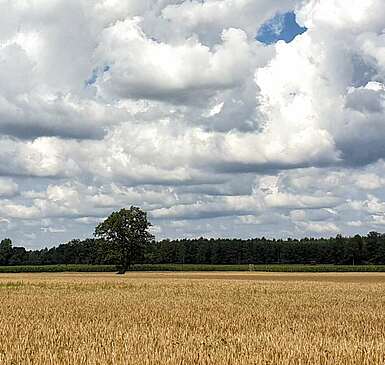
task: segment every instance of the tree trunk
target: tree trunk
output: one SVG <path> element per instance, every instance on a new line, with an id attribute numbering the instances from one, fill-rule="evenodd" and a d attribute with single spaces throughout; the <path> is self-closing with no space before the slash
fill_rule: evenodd
<path id="1" fill-rule="evenodd" d="M 129 261 L 129 259 L 127 253 L 124 253 L 124 256 L 121 265 L 118 266 L 118 270 L 117 274 L 124 274 L 130 266 Z"/>
<path id="2" fill-rule="evenodd" d="M 118 267 L 118 271 L 117 274 L 120 275 L 124 274 L 125 272 L 125 268 L 124 270 L 123 266 L 119 266 L 121 267 Z"/>

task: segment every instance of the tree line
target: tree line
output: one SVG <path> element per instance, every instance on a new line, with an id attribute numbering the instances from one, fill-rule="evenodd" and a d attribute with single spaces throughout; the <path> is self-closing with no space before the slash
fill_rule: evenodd
<path id="1" fill-rule="evenodd" d="M 209 239 L 205 238 L 189 239 L 166 240 L 157 241 L 150 239 L 143 245 L 133 246 L 134 252 L 129 256 L 130 264 L 138 263 L 155 264 L 275 264 L 345 264 L 353 265 L 362 264 L 385 264 L 385 235 L 375 232 L 371 232 L 365 236 L 344 237 L 340 235 L 330 238 L 310 238 L 281 240 L 261 238 L 245 239 Z M 27 250 L 22 247 L 14 247 L 10 239 L 3 239 L 0 244 L 0 265 L 35 265 L 58 264 L 116 264 L 122 262 L 122 255 L 115 245 L 111 244 L 114 240 L 107 237 L 99 238 L 95 237 L 83 240 L 74 239 L 67 243 L 54 247 L 35 250 Z"/>

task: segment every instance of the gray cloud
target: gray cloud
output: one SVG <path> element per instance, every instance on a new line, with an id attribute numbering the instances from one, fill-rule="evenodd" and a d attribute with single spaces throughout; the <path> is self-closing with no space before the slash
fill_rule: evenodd
<path id="1" fill-rule="evenodd" d="M 116 209 L 134 204 L 148 210 L 158 237 L 208 236 L 295 236 L 364 232 L 385 227 L 384 123 L 385 113 L 384 5 L 382 0 L 348 3 L 342 0 L 231 1 L 227 0 L 190 1 L 176 0 L 124 1 L 114 0 L 0 1 L 0 229 L 3 236 L 10 236 L 27 247 L 49 245 L 78 236 L 90 236 L 95 224 Z M 262 24 L 276 14 L 296 11 L 298 21 L 309 29 L 289 44 L 282 42 L 265 47 L 254 39 Z"/>

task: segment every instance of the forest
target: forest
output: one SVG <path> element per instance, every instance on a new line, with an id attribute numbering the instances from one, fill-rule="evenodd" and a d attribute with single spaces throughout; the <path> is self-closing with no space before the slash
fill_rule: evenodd
<path id="1" fill-rule="evenodd" d="M 327 264 L 350 265 L 373 264 L 385 264 L 385 235 L 377 232 L 371 232 L 365 236 L 344 237 L 340 235 L 329 238 L 277 239 L 256 238 L 250 239 L 212 239 L 202 238 L 152 241 L 146 245 L 135 263 L 146 264 Z M 10 239 L 3 239 L 0 244 L 0 265 L 41 265 L 64 264 L 89 264 L 93 265 L 112 264 L 116 262 L 115 253 L 110 244 L 102 239 L 91 238 L 83 240 L 76 239 L 49 249 L 27 250 L 23 247 L 14 246 Z"/>

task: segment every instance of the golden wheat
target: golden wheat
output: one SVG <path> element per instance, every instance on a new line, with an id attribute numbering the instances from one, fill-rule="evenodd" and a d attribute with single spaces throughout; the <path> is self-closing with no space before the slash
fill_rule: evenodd
<path id="1" fill-rule="evenodd" d="M 123 276 L 108 274 L 11 274 L 0 276 L 0 364 L 141 364 L 369 364 L 385 364 L 385 276 L 381 274 L 266 274 L 251 273 L 227 274 L 223 273 L 201 274 L 130 273 Z"/>

